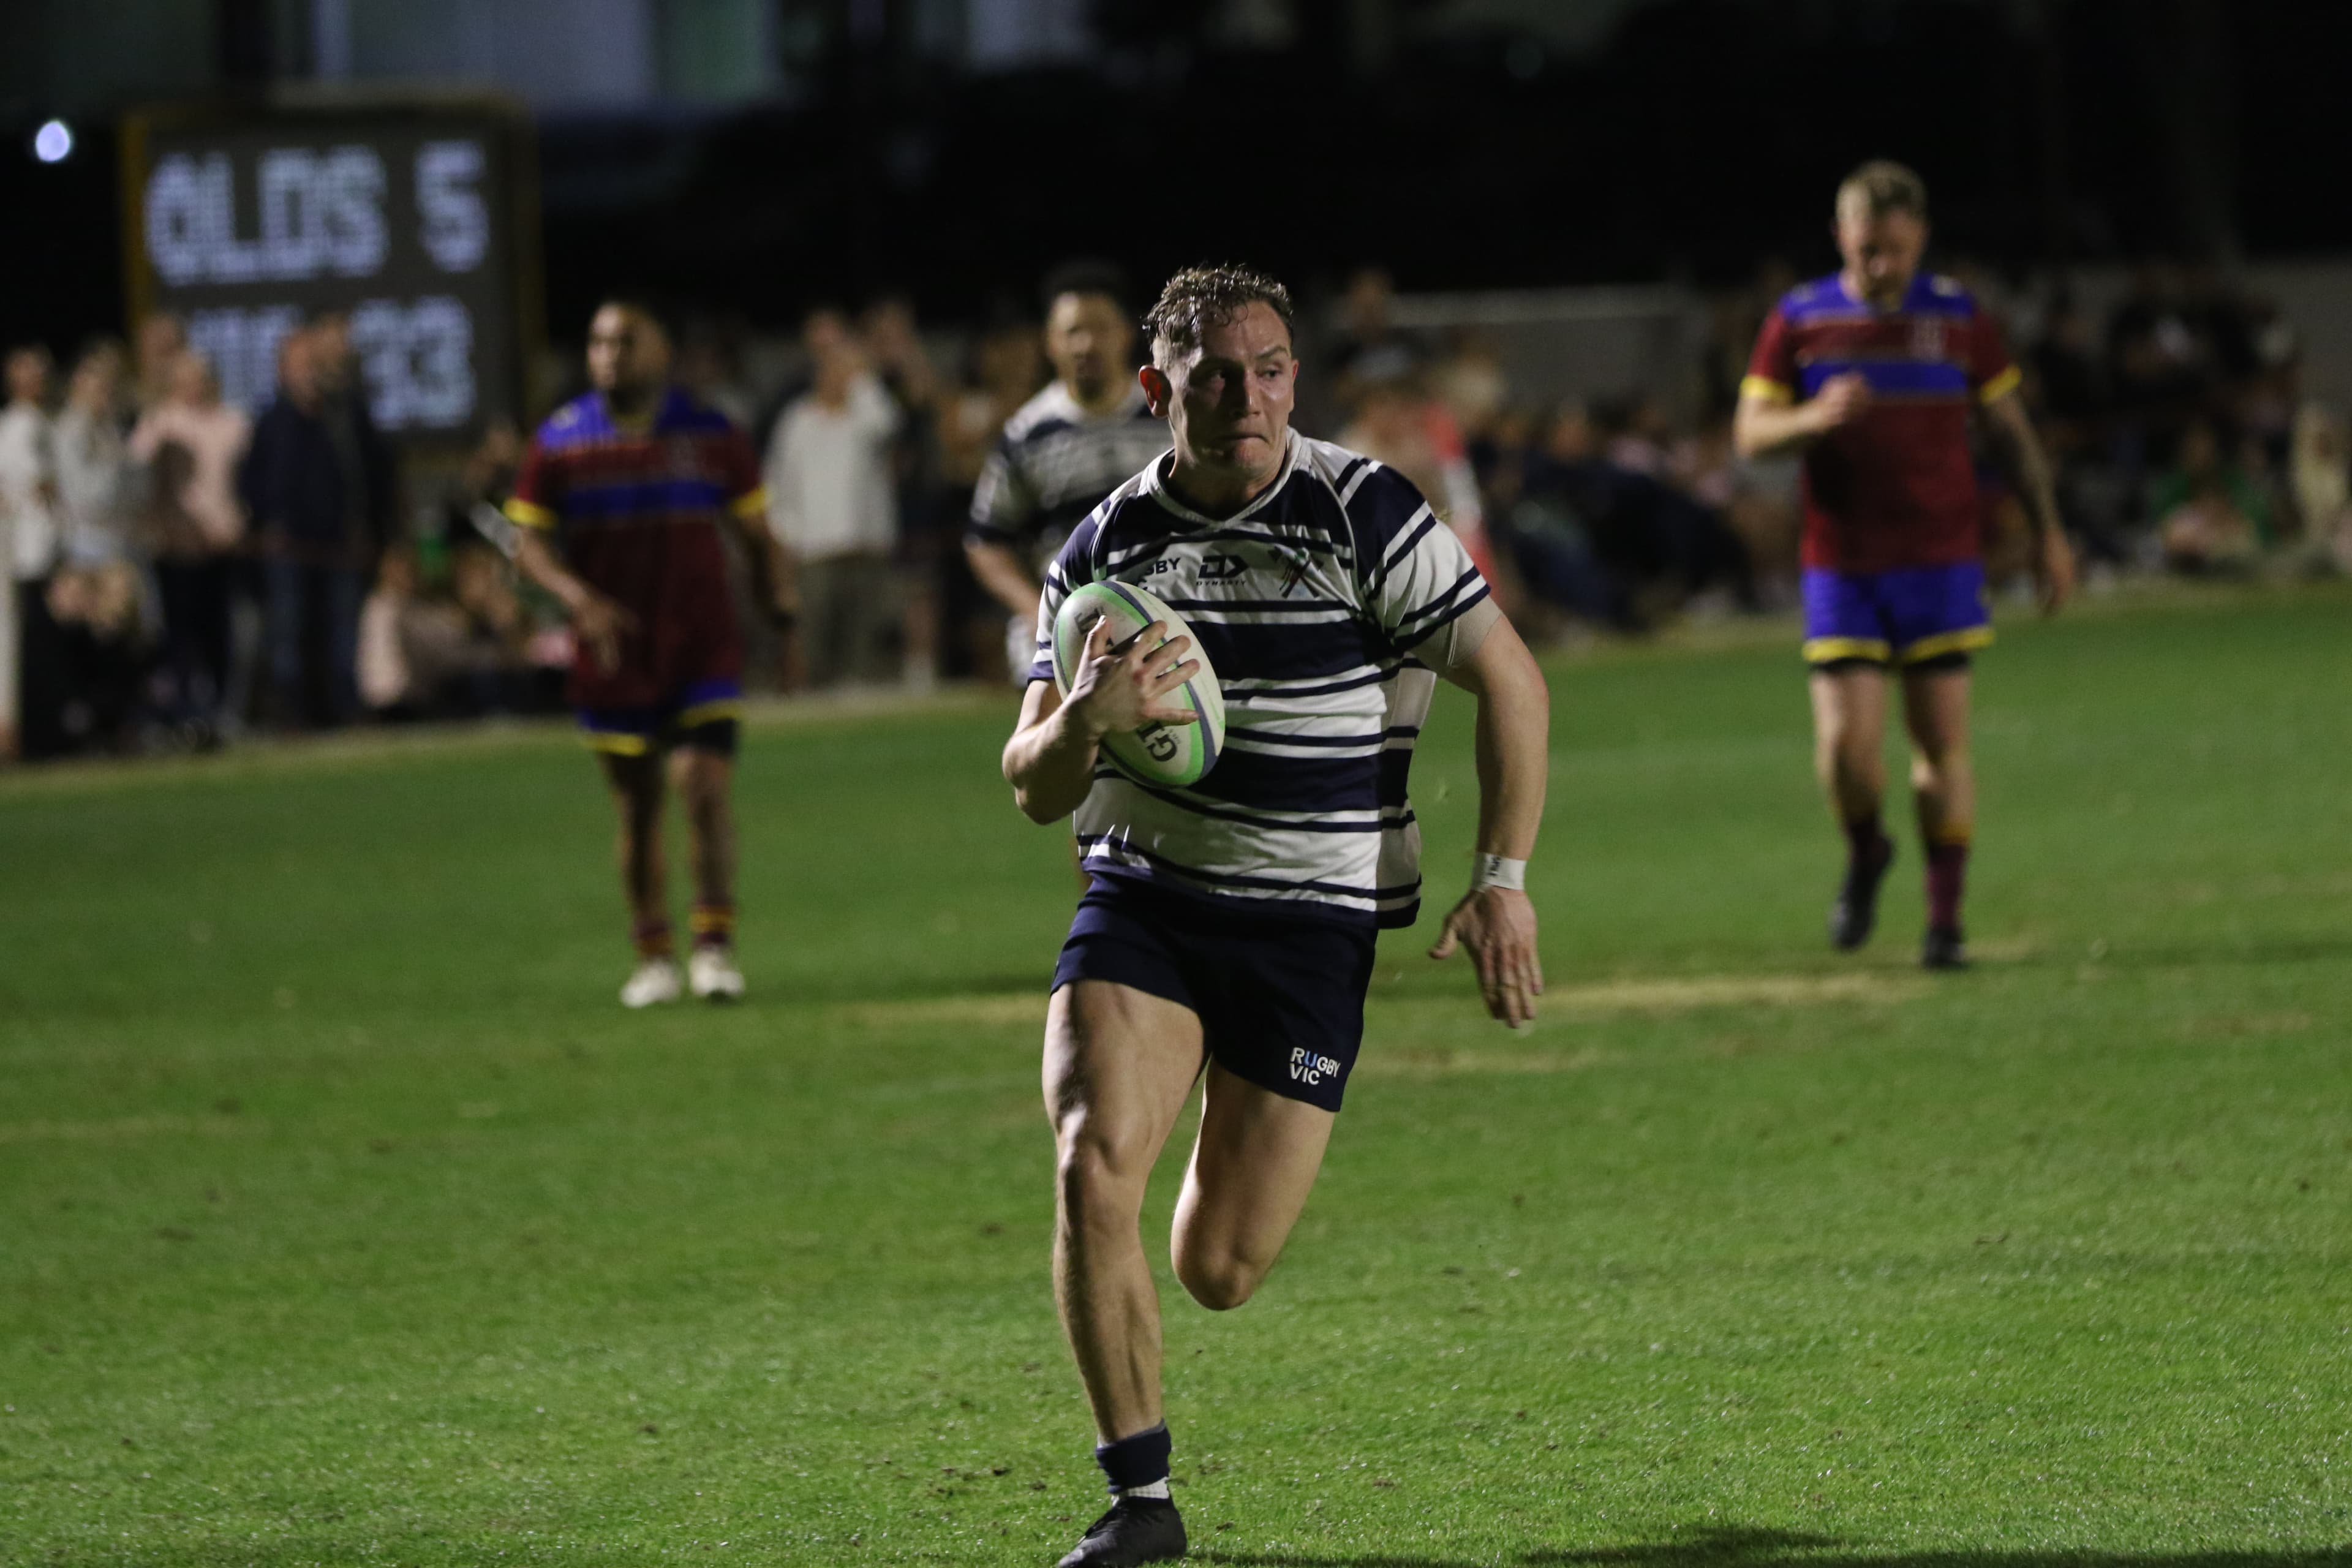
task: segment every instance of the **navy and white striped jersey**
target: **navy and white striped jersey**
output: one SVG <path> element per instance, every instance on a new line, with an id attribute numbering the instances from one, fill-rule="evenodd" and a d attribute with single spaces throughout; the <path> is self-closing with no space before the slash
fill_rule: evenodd
<path id="1" fill-rule="evenodd" d="M 1111 414 L 1089 415 L 1058 380 L 1024 404 L 1008 421 L 976 484 L 967 536 L 971 542 L 1008 545 L 1041 562 L 1112 491 L 1171 447 L 1166 421 L 1151 415 L 1139 384 Z"/>
<path id="2" fill-rule="evenodd" d="M 1438 675 L 1415 654 L 1480 636 L 1497 616 L 1485 582 L 1462 544 L 1402 475 L 1359 454 L 1292 433 L 1281 475 L 1235 516 L 1215 521 L 1191 510 L 1168 489 L 1166 456 L 1121 486 L 1074 531 L 1045 574 L 1039 611 L 1040 644 L 1031 679 L 1052 680 L 1051 631 L 1064 598 L 1087 583 L 1112 579 L 1145 585 L 1188 620 L 1219 678 L 1229 722 L 1223 752 L 1213 770 L 1191 788 L 1145 786 L 1102 763 L 1074 825 L 1089 873 L 1136 879 L 1198 895 L 1383 926 L 1411 925 L 1418 911 L 1420 835 L 1407 795 L 1407 773 Z"/>

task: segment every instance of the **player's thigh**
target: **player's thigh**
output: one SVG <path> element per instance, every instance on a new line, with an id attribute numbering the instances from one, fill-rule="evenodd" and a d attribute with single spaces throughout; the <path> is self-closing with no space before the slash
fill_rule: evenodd
<path id="1" fill-rule="evenodd" d="M 625 817 L 635 821 L 658 810 L 664 794 L 664 777 L 661 758 L 650 749 L 640 752 L 599 751 L 597 754 L 603 775 L 618 808 Z"/>
<path id="2" fill-rule="evenodd" d="M 1931 758 L 1967 752 L 1969 741 L 1973 672 L 1966 661 L 1939 662 L 1906 669 L 1904 676 L 1904 701 L 1906 727 L 1916 750 Z"/>
<path id="3" fill-rule="evenodd" d="M 1336 1113 L 1301 1100 L 1286 1097 L 1213 1064 L 1209 1071 L 1201 1126 L 1179 1209 L 1177 1247 L 1181 1258 L 1231 1259 L 1260 1270 L 1271 1266 L 1299 1215 L 1317 1179 L 1336 1120 Z"/>
<path id="4" fill-rule="evenodd" d="M 1888 703 L 1886 670 L 1875 662 L 1850 659 L 1814 668 L 1809 675 L 1809 689 L 1816 737 L 1828 743 L 1874 752 L 1883 739 Z"/>
<path id="5" fill-rule="evenodd" d="M 670 751 L 667 765 L 671 784 L 690 802 L 724 797 L 731 783 L 736 720 L 716 720 L 688 731 Z"/>
<path id="6" fill-rule="evenodd" d="M 1082 1157 L 1119 1179 L 1139 1182 L 1148 1173 L 1181 1111 L 1205 1057 L 1200 1020 L 1191 1008 L 1133 986 L 1105 980 L 1080 978 L 1056 988 L 1049 1002 L 1042 1077 L 1045 1101 L 1066 1165 Z"/>

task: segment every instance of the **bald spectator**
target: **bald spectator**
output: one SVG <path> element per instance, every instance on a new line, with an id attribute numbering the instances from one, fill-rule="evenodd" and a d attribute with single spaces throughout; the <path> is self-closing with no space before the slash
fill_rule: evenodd
<path id="1" fill-rule="evenodd" d="M 361 542 L 363 567 L 372 572 L 374 556 L 389 542 L 394 521 L 394 459 L 375 425 L 361 375 L 347 314 L 329 310 L 314 317 L 302 331 L 310 345 L 319 389 L 319 415 L 332 444 L 341 476 L 347 525 L 353 538 Z"/>
<path id="2" fill-rule="evenodd" d="M 307 331 L 289 335 L 280 346 L 278 395 L 257 425 L 243 468 L 242 484 L 266 589 L 269 669 L 278 722 L 320 727 L 349 722 L 360 710 L 355 674 L 357 632 L 368 546 L 364 503 L 352 494 L 353 474 L 340 447 L 321 360 L 332 361 L 337 343 Z"/>

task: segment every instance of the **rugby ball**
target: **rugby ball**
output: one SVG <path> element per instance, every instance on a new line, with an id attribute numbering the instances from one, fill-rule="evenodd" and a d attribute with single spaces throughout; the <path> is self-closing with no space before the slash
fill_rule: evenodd
<path id="1" fill-rule="evenodd" d="M 1188 657 L 1201 667 L 1188 681 L 1160 697 L 1160 705 L 1198 714 L 1195 724 L 1149 722 L 1134 731 L 1106 735 L 1102 748 L 1119 769 L 1142 783 L 1185 787 L 1196 783 L 1213 767 L 1223 750 L 1225 728 L 1224 708 L 1216 673 L 1186 621 L 1154 595 L 1134 584 L 1113 580 L 1085 584 L 1069 595 L 1056 614 L 1053 639 L 1053 663 L 1057 689 L 1066 697 L 1097 622 L 1111 620 L 1113 646 L 1127 645 L 1156 621 L 1166 625 L 1166 641 L 1185 636 L 1193 639 Z"/>

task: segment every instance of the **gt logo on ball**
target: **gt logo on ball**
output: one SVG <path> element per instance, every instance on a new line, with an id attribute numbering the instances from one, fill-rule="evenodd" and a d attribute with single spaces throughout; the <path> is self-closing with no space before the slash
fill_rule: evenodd
<path id="1" fill-rule="evenodd" d="M 1105 736 L 1102 751 L 1116 768 L 1143 784 L 1181 787 L 1196 784 L 1214 765 L 1223 748 L 1225 716 L 1222 690 L 1206 650 L 1192 626 L 1157 596 L 1135 583 L 1112 580 L 1084 584 L 1072 592 L 1056 612 L 1053 632 L 1053 667 L 1057 689 L 1066 699 L 1095 625 L 1107 618 L 1112 625 L 1112 646 L 1121 648 L 1155 622 L 1163 624 L 1167 639 L 1190 638 L 1192 646 L 1185 658 L 1197 662 L 1200 669 L 1181 686 L 1156 699 L 1162 706 L 1197 715 L 1192 723 L 1148 722 L 1130 732 Z"/>

